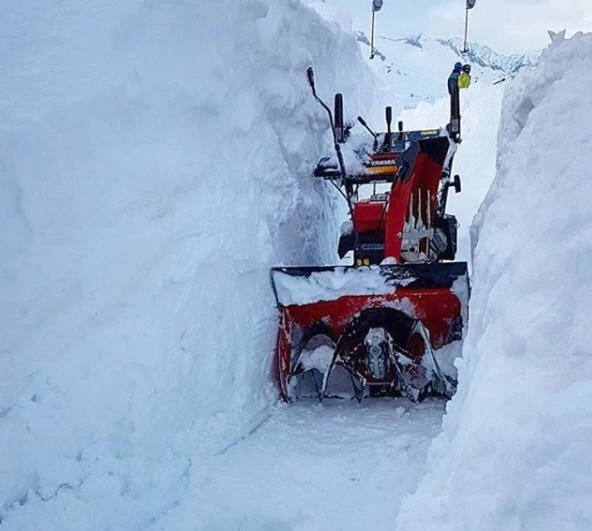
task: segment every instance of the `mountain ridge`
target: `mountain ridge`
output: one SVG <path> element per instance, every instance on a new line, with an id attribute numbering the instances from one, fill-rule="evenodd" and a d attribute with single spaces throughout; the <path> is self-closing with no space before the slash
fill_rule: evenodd
<path id="1" fill-rule="evenodd" d="M 426 49 L 426 43 L 437 43 L 443 47 L 452 51 L 455 55 L 469 63 L 509 75 L 513 75 L 526 68 L 531 68 L 537 64 L 537 59 L 534 55 L 525 53 L 519 54 L 503 54 L 486 45 L 471 41 L 467 51 L 463 52 L 463 41 L 458 38 L 436 38 L 420 33 L 397 38 L 380 35 L 377 39 L 396 43 L 400 43 L 421 50 Z M 368 37 L 363 31 L 357 30 L 355 33 L 357 41 L 370 47 L 370 41 Z M 383 52 L 380 47 L 375 46 L 374 55 L 384 61 L 388 61 L 388 55 Z"/>

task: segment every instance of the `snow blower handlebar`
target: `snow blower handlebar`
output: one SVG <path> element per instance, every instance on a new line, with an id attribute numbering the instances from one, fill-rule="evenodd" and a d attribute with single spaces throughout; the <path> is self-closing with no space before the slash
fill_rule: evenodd
<path id="1" fill-rule="evenodd" d="M 313 68 L 310 65 L 307 69 L 307 75 L 308 81 L 312 91 L 313 96 L 318 103 L 324 108 L 328 115 L 333 135 L 334 143 L 337 144 L 337 140 L 335 137 L 335 126 L 333 116 L 331 111 L 329 107 L 325 103 L 317 94 L 315 85 L 314 72 Z"/>
<path id="2" fill-rule="evenodd" d="M 359 247 L 359 242 L 358 233 L 356 229 L 355 224 L 352 200 L 355 194 L 353 184 L 348 181 L 343 157 L 336 131 L 335 124 L 331 110 L 317 94 L 316 91 L 313 68 L 310 65 L 307 69 L 307 77 L 311 90 L 316 101 L 324 108 L 328 115 L 332 132 L 335 150 L 339 167 L 339 176 L 342 185 L 345 189 L 345 194 L 336 186 L 338 190 L 346 198 L 351 219 L 354 226 L 355 244 L 356 252 Z M 342 108 L 339 112 L 343 113 Z"/>
<path id="3" fill-rule="evenodd" d="M 332 113 L 330 109 L 321 98 L 317 95 L 315 86 L 314 73 L 313 69 L 310 65 L 307 69 L 307 73 L 308 81 L 315 99 L 325 110 L 328 115 L 331 127 L 335 149 L 338 161 L 341 180 L 344 185 L 346 182 L 346 174 L 345 167 L 341 150 L 335 131 L 335 125 Z M 347 190 L 349 197 L 350 193 L 349 190 Z"/>
<path id="4" fill-rule="evenodd" d="M 332 112 L 326 103 L 317 95 L 315 86 L 314 73 L 312 66 L 307 67 L 307 78 L 315 100 L 324 108 L 328 115 L 334 142 L 334 149 L 336 153 L 339 169 L 339 178 L 341 181 L 341 185 L 345 188 L 347 201 L 353 218 L 353 208 L 351 202 L 355 192 L 352 184 L 348 181 L 343 157 L 336 130 L 335 123 Z"/>

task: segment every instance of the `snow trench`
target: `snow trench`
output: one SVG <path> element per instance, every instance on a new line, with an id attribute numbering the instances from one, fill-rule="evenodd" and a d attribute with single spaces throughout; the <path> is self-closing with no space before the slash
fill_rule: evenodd
<path id="1" fill-rule="evenodd" d="M 332 211 L 335 205 L 327 185 L 310 178 L 311 168 L 326 147 L 327 119 L 312 99 L 306 82 L 305 67 L 315 65 L 319 92 L 328 95 L 340 89 L 361 115 L 373 99 L 369 73 L 358 51 L 356 41 L 295 0 L 196 1 L 128 0 L 46 2 L 7 0 L 3 3 L 0 100 L 0 287 L 2 306 L 0 310 L 0 442 L 0 523 L 11 529 L 145 529 L 178 503 L 189 482 L 207 470 L 209 457 L 238 439 L 264 419 L 275 398 L 269 371 L 278 323 L 268 272 L 271 265 L 332 262 L 337 229 Z"/>
<path id="2" fill-rule="evenodd" d="M 515 530 L 528 531 L 592 529 L 592 462 L 588 453 L 592 433 L 592 330 L 588 323 L 592 301 L 592 221 L 590 217 L 592 142 L 590 131 L 592 68 L 592 34 L 579 34 L 568 40 L 556 35 L 533 72 L 520 77 L 507 91 L 503 105 L 496 178 L 473 224 L 473 280 L 469 332 L 464 347 L 458 392 L 448 406 L 441 435 L 436 438 L 430 450 L 429 469 L 415 494 L 404 500 L 395 525 L 397 530 Z"/>

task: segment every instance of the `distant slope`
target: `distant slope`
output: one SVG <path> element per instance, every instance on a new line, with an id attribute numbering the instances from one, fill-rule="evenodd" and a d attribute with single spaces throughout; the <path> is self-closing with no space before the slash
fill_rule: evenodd
<path id="1" fill-rule="evenodd" d="M 467 52 L 463 52 L 464 43 L 459 39 L 438 39 L 438 43 L 448 47 L 455 52 L 458 57 L 472 64 L 503 73 L 507 75 L 513 75 L 524 69 L 533 67 L 537 61 L 537 56 L 530 54 L 520 54 L 504 55 L 498 53 L 488 46 L 473 42 L 469 43 Z"/>
<path id="2" fill-rule="evenodd" d="M 509 80 L 519 72 L 527 70 L 536 64 L 536 57 L 526 54 L 506 55 L 498 53 L 488 46 L 471 42 L 467 54 L 462 53 L 463 43 L 458 39 L 442 36 L 436 37 L 421 33 L 405 35 L 394 33 L 406 29 L 378 17 L 375 44 L 375 58 L 370 61 L 370 33 L 369 4 L 352 0 L 305 0 L 324 17 L 346 30 L 354 33 L 364 56 L 382 84 L 382 88 L 390 99 L 389 103 L 398 109 L 413 107 L 423 100 L 432 102 L 447 95 L 446 79 L 455 61 L 467 62 L 472 65 L 474 83 L 492 84 Z M 344 64 L 335 61 L 335 69 L 344 68 Z M 388 30 L 396 27 L 395 31 Z"/>
<path id="3" fill-rule="evenodd" d="M 530 68 L 536 63 L 536 59 L 527 55 L 514 55 L 508 56 L 497 53 L 488 46 L 471 43 L 470 50 L 465 54 L 461 53 L 462 43 L 454 39 L 437 39 L 422 34 L 401 38 L 394 38 L 380 34 L 376 40 L 376 58 L 371 62 L 373 70 L 387 81 L 393 92 L 397 92 L 400 104 L 405 107 L 413 106 L 420 101 L 433 101 L 447 94 L 446 80 L 454 63 L 458 61 L 471 64 L 473 83 L 492 84 L 507 81 L 519 72 Z M 365 32 L 359 31 L 355 33 L 365 55 L 369 55 L 369 40 Z"/>

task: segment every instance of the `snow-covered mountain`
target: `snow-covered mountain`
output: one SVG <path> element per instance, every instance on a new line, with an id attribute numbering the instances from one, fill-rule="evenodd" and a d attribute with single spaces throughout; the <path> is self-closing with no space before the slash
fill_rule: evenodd
<path id="1" fill-rule="evenodd" d="M 497 53 L 488 46 L 471 43 L 468 53 L 462 53 L 462 43 L 456 39 L 439 39 L 420 34 L 397 39 L 382 34 L 377 37 L 375 45 L 375 58 L 370 63 L 376 74 L 385 79 L 390 91 L 397 94 L 398 103 L 404 107 L 412 107 L 421 101 L 433 101 L 446 95 L 446 79 L 455 62 L 459 61 L 472 65 L 473 84 L 496 84 L 506 82 L 511 79 L 520 71 L 531 68 L 536 64 L 536 58 L 525 54 L 517 55 L 505 55 Z M 370 42 L 367 35 L 362 31 L 356 31 L 357 39 L 365 55 L 370 56 Z"/>
<path id="2" fill-rule="evenodd" d="M 422 50 L 429 46 L 430 41 L 435 41 L 454 52 L 459 61 L 466 62 L 472 65 L 499 72 L 506 75 L 513 75 L 525 68 L 531 68 L 537 63 L 537 57 L 531 54 L 518 54 L 506 55 L 498 53 L 489 46 L 473 42 L 469 43 L 467 51 L 464 51 L 464 42 L 458 38 L 442 39 L 435 39 L 423 34 L 419 34 L 400 38 L 395 38 L 384 36 L 378 36 L 378 41 L 388 41 L 399 42 Z M 356 31 L 358 41 L 370 47 L 370 38 L 362 31 Z M 375 49 L 375 55 L 388 64 L 389 59 L 376 44 Z"/>
<path id="3" fill-rule="evenodd" d="M 474 65 L 478 65 L 508 75 L 513 75 L 526 68 L 530 68 L 536 65 L 538 57 L 532 54 L 520 54 L 504 55 L 498 53 L 488 46 L 474 42 L 470 42 L 466 53 L 463 49 L 465 44 L 459 39 L 437 39 L 441 44 L 448 47 L 454 51 L 459 58 Z"/>
<path id="4" fill-rule="evenodd" d="M 378 16 L 373 59 L 368 61 L 370 67 L 382 82 L 383 98 L 389 98 L 389 103 L 399 109 L 415 107 L 419 102 L 429 101 L 433 102 L 447 95 L 446 80 L 455 62 L 459 61 L 472 64 L 474 84 L 502 84 L 510 80 L 519 72 L 534 67 L 538 57 L 527 54 L 504 55 L 485 45 L 471 41 L 467 54 L 462 52 L 464 42 L 457 38 L 438 37 L 420 33 L 400 34 L 406 29 L 396 20 L 385 19 Z M 363 55 L 368 59 L 370 55 L 370 26 L 368 4 L 354 0 L 344 2 L 340 0 L 306 0 L 308 4 L 325 18 L 344 30 L 355 34 Z M 345 68 L 337 61 L 334 68 Z"/>

